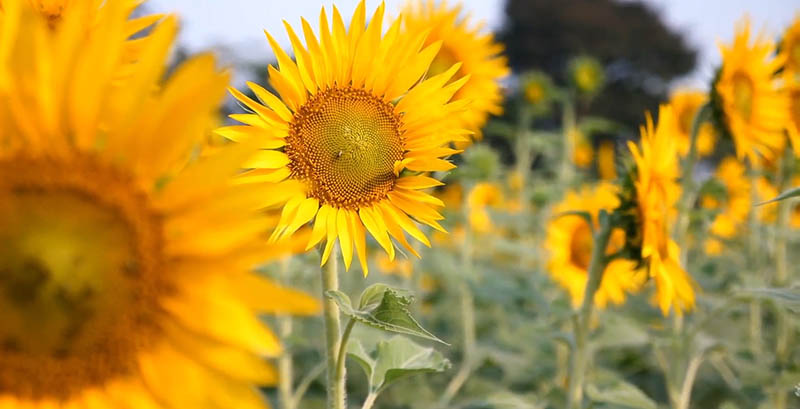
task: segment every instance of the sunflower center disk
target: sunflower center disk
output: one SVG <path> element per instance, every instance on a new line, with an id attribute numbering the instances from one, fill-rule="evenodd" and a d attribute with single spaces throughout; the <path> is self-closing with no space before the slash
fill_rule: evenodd
<path id="1" fill-rule="evenodd" d="M 570 243 L 570 262 L 576 267 L 582 270 L 588 270 L 590 264 L 593 245 L 593 239 L 589 225 L 584 222 L 575 230 Z"/>
<path id="2" fill-rule="evenodd" d="M 102 174 L 86 174 L 77 168 L 66 168 L 50 162 L 0 161 L 0 391 L 33 398 L 47 396 L 64 397 L 77 390 L 125 373 L 135 365 L 135 352 L 155 330 L 153 320 L 155 292 L 163 291 L 154 272 L 154 258 L 142 257 L 142 252 L 158 252 L 157 247 L 142 245 L 140 229 L 131 219 L 139 205 L 137 198 L 121 191 L 120 180 L 104 178 Z M 23 165 L 26 173 L 19 172 Z"/>
<path id="3" fill-rule="evenodd" d="M 740 73 L 735 73 L 732 80 L 733 92 L 733 104 L 736 109 L 745 119 L 749 120 L 751 116 L 752 112 L 754 89 L 752 81 L 747 75 Z"/>
<path id="4" fill-rule="evenodd" d="M 285 151 L 291 160 L 289 166 L 294 177 L 309 182 L 311 196 L 333 207 L 357 208 L 383 199 L 393 187 L 395 179 L 394 164 L 403 158 L 403 142 L 400 116 L 394 112 L 394 106 L 373 95 L 362 90 L 350 88 L 333 88 L 316 93 L 298 110 L 292 121 Z"/>

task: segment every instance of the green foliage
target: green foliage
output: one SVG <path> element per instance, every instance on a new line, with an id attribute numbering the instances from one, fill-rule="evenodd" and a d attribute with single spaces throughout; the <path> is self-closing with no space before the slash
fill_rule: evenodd
<path id="1" fill-rule="evenodd" d="M 371 394 L 379 394 L 386 388 L 395 382 L 404 378 L 419 374 L 435 372 L 442 372 L 450 368 L 450 362 L 432 348 L 422 347 L 405 337 L 397 335 L 387 340 L 379 341 L 375 350 L 370 353 L 366 352 L 361 342 L 357 340 L 351 340 L 347 347 L 348 356 L 354 359 L 364 371 L 368 381 L 368 388 Z"/>
<path id="2" fill-rule="evenodd" d="M 397 290 L 383 284 L 376 284 L 366 289 L 361 296 L 358 309 L 354 308 L 348 296 L 340 291 L 326 291 L 326 296 L 336 302 L 340 309 L 342 314 L 361 323 L 377 329 L 389 332 L 414 336 L 438 342 L 446 345 L 448 344 L 423 328 L 411 314 L 408 308 L 413 300 L 413 296 L 407 291 Z"/>

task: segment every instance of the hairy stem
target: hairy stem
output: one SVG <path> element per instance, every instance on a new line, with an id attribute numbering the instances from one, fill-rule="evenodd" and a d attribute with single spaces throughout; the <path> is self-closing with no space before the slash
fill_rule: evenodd
<path id="1" fill-rule="evenodd" d="M 588 272 L 588 278 L 585 289 L 583 303 L 574 322 L 575 345 L 569 372 L 569 379 L 567 396 L 568 400 L 567 408 L 573 409 L 582 408 L 584 382 L 589 363 L 591 359 L 591 353 L 588 343 L 588 338 L 592 313 L 594 305 L 594 296 L 600 285 L 607 262 L 605 252 L 611 234 L 611 227 L 608 219 L 602 219 L 600 229 L 595 233 L 593 247 Z"/>
<path id="2" fill-rule="evenodd" d="M 340 310 L 334 301 L 324 295 L 328 290 L 338 290 L 338 245 L 334 245 L 327 264 L 322 270 L 323 312 L 325 325 L 326 355 L 328 389 L 327 393 L 328 409 L 346 409 L 345 384 L 345 375 L 343 369 L 340 376 L 337 376 L 337 358 L 340 347 Z"/>
<path id="3" fill-rule="evenodd" d="M 443 408 L 447 407 L 471 374 L 475 360 L 476 344 L 476 332 L 474 298 L 468 283 L 462 280 L 459 285 L 459 296 L 461 307 L 461 315 L 463 335 L 463 357 L 459 370 L 447 386 L 439 402 L 439 406 Z M 468 217 L 466 217 L 464 239 L 461 250 L 461 260 L 463 272 L 467 277 L 471 277 L 472 265 L 472 233 L 469 227 Z M 465 202 L 463 206 L 465 216 L 469 216 L 469 207 Z"/>

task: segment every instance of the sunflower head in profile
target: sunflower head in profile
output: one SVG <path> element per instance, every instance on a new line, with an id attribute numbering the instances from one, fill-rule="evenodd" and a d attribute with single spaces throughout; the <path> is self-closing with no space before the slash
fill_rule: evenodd
<path id="1" fill-rule="evenodd" d="M 593 188 L 585 187 L 578 191 L 568 192 L 564 200 L 554 207 L 554 218 L 548 223 L 545 247 L 549 254 L 548 270 L 553 279 L 567 290 L 574 306 L 579 306 L 583 301 L 593 245 L 592 231 L 599 227 L 598 217 L 601 210 L 611 211 L 619 206 L 616 186 L 606 182 L 602 182 Z M 594 303 L 602 309 L 610 302 L 618 305 L 625 302 L 626 293 L 636 292 L 646 280 L 646 276 L 634 260 L 616 259 L 609 263 L 604 272 L 600 286 L 595 294 Z M 609 255 L 620 251 L 625 245 L 625 232 L 619 228 L 612 232 L 606 251 Z M 590 226 L 585 218 L 575 215 L 564 215 L 565 212 L 587 212 L 591 215 L 594 226 Z"/>
<path id="2" fill-rule="evenodd" d="M 248 84 L 259 100 L 253 100 L 235 89 L 230 92 L 252 113 L 232 116 L 247 125 L 223 128 L 218 132 L 232 140 L 254 140 L 263 148 L 246 167 L 253 168 L 245 177 L 277 183 L 286 198 L 273 239 L 289 237 L 304 224 L 315 221 L 308 249 L 325 239 L 322 263 L 326 262 L 337 239 L 347 268 L 356 252 L 364 273 L 368 272 L 365 239 L 367 230 L 392 259 L 396 253 L 392 238 L 413 254 L 418 254 L 406 239 L 406 233 L 428 246 L 429 242 L 413 219 L 439 230 L 444 230 L 438 222 L 442 217 L 437 210 L 444 203 L 422 190 L 443 184 L 427 175 L 431 172 L 449 170 L 456 167 L 444 158 L 459 152 L 447 147 L 452 141 L 463 140 L 468 131 L 452 127 L 447 118 L 461 113 L 468 101 L 449 102 L 470 77 L 451 81 L 462 66 L 455 64 L 441 73 L 421 80 L 440 48 L 440 41 L 424 47 L 425 34 L 401 35 L 400 20 L 394 20 L 384 32 L 384 5 L 379 6 L 365 28 L 365 6 L 362 0 L 357 7 L 347 31 L 336 7 L 331 21 L 323 9 L 320 15 L 320 32 L 318 38 L 303 19 L 304 46 L 292 27 L 286 24 L 295 57 L 293 61 L 270 35 L 266 34 L 278 60 L 279 69 L 269 66 L 270 82 L 278 96 L 253 83 Z"/>
<path id="3" fill-rule="evenodd" d="M 156 25 L 123 86 L 119 86 L 118 71 L 125 63 L 121 57 L 129 41 L 129 10 L 123 2 L 109 0 L 96 10 L 92 26 L 77 13 L 65 13 L 57 30 L 51 29 L 47 18 L 21 0 L 4 0 L 0 23 L 3 28 L 0 49 L 0 175 L 0 408 L 188 408 L 217 407 L 262 408 L 265 402 L 252 386 L 274 382 L 277 374 L 262 358 L 279 352 L 277 340 L 256 316 L 257 312 L 315 312 L 315 300 L 278 287 L 250 272 L 253 266 L 279 254 L 282 243 L 273 246 L 256 240 L 273 223 L 259 214 L 265 202 L 260 190 L 231 183 L 241 164 L 258 149 L 252 145 L 238 145 L 198 162 L 191 160 L 211 116 L 224 95 L 228 74 L 216 70 L 213 58 L 205 55 L 186 61 L 163 83 L 167 53 L 178 26 L 170 16 Z"/>
<path id="4" fill-rule="evenodd" d="M 670 106 L 662 106 L 659 111 L 657 127 L 649 114 L 641 132 L 640 147 L 629 141 L 629 147 L 635 163 L 633 178 L 633 185 L 635 192 L 633 199 L 636 203 L 637 235 L 641 241 L 641 259 L 647 266 L 648 276 L 656 282 L 656 301 L 663 314 L 667 315 L 672 307 L 678 315 L 694 307 L 694 284 L 690 276 L 681 266 L 679 260 L 680 247 L 670 238 L 670 231 L 676 216 L 675 204 L 680 198 L 681 190 L 677 181 L 680 175 L 678 162 L 677 139 L 678 120 Z"/>
<path id="5" fill-rule="evenodd" d="M 691 130 L 695 117 L 702 106 L 708 102 L 708 96 L 704 92 L 695 90 L 685 89 L 681 89 L 673 92 L 670 98 L 670 104 L 678 120 L 678 151 L 683 157 L 689 153 L 690 147 Z M 696 138 L 696 146 L 697 154 L 702 157 L 707 156 L 713 153 L 716 143 L 716 134 L 711 123 L 706 122 L 701 125 Z"/>
<path id="6" fill-rule="evenodd" d="M 748 157 L 753 164 L 757 164 L 761 159 L 772 160 L 783 150 L 786 144 L 784 130 L 788 120 L 789 100 L 786 92 L 779 87 L 774 74 L 781 68 L 785 57 L 774 58 L 775 46 L 773 42 L 763 36 L 758 36 L 751 42 L 749 20 L 744 20 L 738 28 L 733 43 L 729 45 L 719 45 L 722 56 L 722 66 L 718 71 L 712 85 L 711 101 L 718 130 L 732 137 L 738 158 Z"/>
<path id="7" fill-rule="evenodd" d="M 502 113 L 503 94 L 499 81 L 510 73 L 506 57 L 501 55 L 505 48 L 493 39 L 493 35 L 484 31 L 484 24 L 473 24 L 469 17 L 464 16 L 460 5 L 449 5 L 447 1 L 435 2 L 431 0 L 408 0 L 402 14 L 405 35 L 414 37 L 427 35 L 425 45 L 441 42 L 441 47 L 427 71 L 427 76 L 434 76 L 444 72 L 457 62 L 462 64 L 452 80 L 470 76 L 468 80 L 455 96 L 456 99 L 465 99 L 471 101 L 469 109 L 456 116 L 453 126 L 465 128 L 475 133 L 477 139 L 481 138 L 481 130 L 490 116 Z"/>

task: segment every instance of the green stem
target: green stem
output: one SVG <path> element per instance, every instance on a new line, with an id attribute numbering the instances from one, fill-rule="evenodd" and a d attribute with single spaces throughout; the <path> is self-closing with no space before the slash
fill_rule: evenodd
<path id="1" fill-rule="evenodd" d="M 347 344 L 353 328 L 356 322 L 355 320 L 351 318 L 345 328 L 344 332 L 342 336 L 338 353 L 337 358 L 336 379 L 344 381 L 345 377 L 346 361 L 346 354 Z"/>
<path id="2" fill-rule="evenodd" d="M 573 96 L 570 91 L 563 99 L 562 116 L 562 124 L 564 135 L 563 153 L 560 176 L 560 180 L 565 183 L 565 186 L 572 182 L 574 175 L 573 161 L 575 149 L 574 131 L 576 127 L 576 114 Z"/>
<path id="3" fill-rule="evenodd" d="M 295 409 L 296 405 L 293 396 L 292 386 L 293 380 L 293 364 L 291 350 L 287 347 L 286 343 L 292 332 L 292 320 L 290 316 L 278 316 L 279 336 L 283 344 L 283 350 L 278 360 L 279 382 L 278 388 L 279 392 L 279 399 L 283 409 Z M 289 259 L 286 258 L 281 261 L 280 276 L 280 281 L 285 282 L 288 274 Z"/>
<path id="4" fill-rule="evenodd" d="M 459 295 L 461 307 L 461 313 L 463 336 L 463 354 L 461 366 L 446 388 L 439 402 L 439 407 L 446 408 L 472 373 L 476 350 L 476 332 L 474 298 L 468 283 L 461 279 L 459 286 Z M 472 277 L 472 233 L 468 223 L 469 207 L 464 203 L 463 207 L 465 218 L 465 233 L 461 251 L 461 257 L 462 269 L 466 277 Z"/>
<path id="5" fill-rule="evenodd" d="M 760 237 L 757 208 L 750 208 L 748 224 L 749 229 L 748 246 L 748 260 L 750 273 L 760 276 L 761 272 L 759 260 Z M 749 309 L 749 343 L 750 349 L 754 356 L 761 356 L 762 316 L 761 300 L 754 299 L 750 302 Z M 759 200 L 756 190 L 756 185 L 757 179 L 754 171 L 751 166 L 750 173 L 750 180 L 751 202 L 756 204 Z"/>
<path id="6" fill-rule="evenodd" d="M 527 208 L 527 196 L 526 187 L 531 167 L 532 158 L 530 144 L 530 130 L 533 119 L 533 114 L 530 107 L 526 105 L 522 110 L 519 120 L 518 127 L 516 134 L 517 144 L 516 150 L 517 160 L 517 172 L 520 178 L 520 187 L 518 192 L 521 206 L 521 213 L 524 214 Z"/>
<path id="7" fill-rule="evenodd" d="M 791 200 L 779 201 L 778 214 L 775 227 L 776 240 L 775 245 L 776 272 L 773 282 L 776 287 L 782 287 L 786 285 L 789 277 L 788 266 L 787 244 L 788 226 L 791 207 Z M 790 353 L 791 336 L 793 332 L 792 324 L 784 309 L 778 308 L 776 314 L 776 334 L 775 355 L 779 370 L 782 372 L 789 361 Z M 779 192 L 783 192 L 786 188 L 792 172 L 791 165 L 794 159 L 792 150 L 787 148 L 786 152 L 780 161 L 777 184 Z M 775 409 L 786 409 L 787 405 L 786 391 L 777 388 L 775 400 Z"/>
<path id="8" fill-rule="evenodd" d="M 682 384 L 678 402 L 677 403 L 676 409 L 689 409 L 690 402 L 693 385 L 698 370 L 703 360 L 702 356 L 697 356 L 690 360 L 684 379 Z"/>
<path id="9" fill-rule="evenodd" d="M 611 226 L 607 218 L 601 218 L 600 230 L 595 233 L 593 247 L 588 272 L 588 278 L 585 289 L 583 302 L 577 317 L 574 321 L 575 343 L 569 374 L 568 395 L 568 404 L 567 408 L 572 409 L 581 408 L 582 406 L 585 377 L 591 357 L 591 352 L 587 342 L 590 329 L 590 325 L 594 304 L 594 296 L 600 285 L 607 262 L 605 252 L 611 234 Z"/>
<path id="10" fill-rule="evenodd" d="M 345 375 L 343 370 L 341 376 L 337 376 L 337 358 L 340 345 L 340 310 L 334 301 L 325 296 L 326 291 L 338 290 L 338 244 L 334 246 L 326 266 L 322 269 L 323 311 L 325 326 L 326 352 L 328 391 L 328 409 L 346 409 L 345 392 Z"/>
<path id="11" fill-rule="evenodd" d="M 678 221 L 676 225 L 675 238 L 679 245 L 686 246 L 690 220 L 690 214 L 693 203 L 696 199 L 697 189 L 694 179 L 694 170 L 698 159 L 697 146 L 697 137 L 702 126 L 709 118 L 711 114 L 711 106 L 707 104 L 701 107 L 696 114 L 693 120 L 690 131 L 690 140 L 689 151 L 685 160 L 683 168 L 682 186 L 682 195 L 680 204 Z M 687 246 L 681 254 L 681 265 L 686 266 L 689 251 Z"/>
<path id="12" fill-rule="evenodd" d="M 367 396 L 362 406 L 362 409 L 371 409 L 373 406 L 379 394 L 372 392 Z"/>

